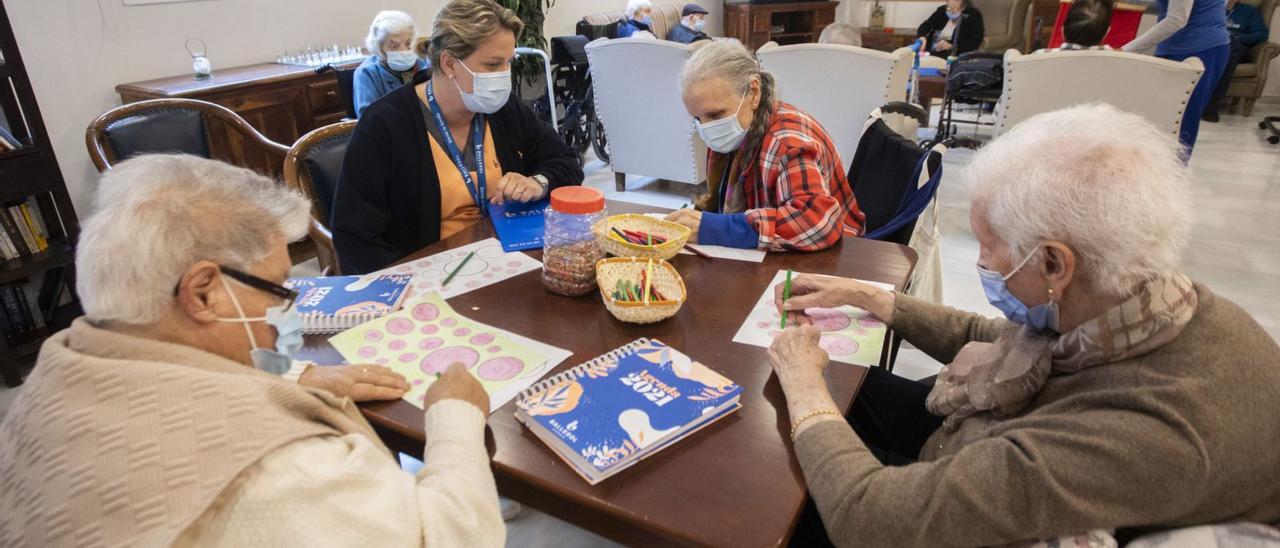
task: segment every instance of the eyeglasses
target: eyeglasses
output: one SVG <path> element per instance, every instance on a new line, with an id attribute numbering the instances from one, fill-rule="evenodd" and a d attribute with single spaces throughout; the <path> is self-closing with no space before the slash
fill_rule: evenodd
<path id="1" fill-rule="evenodd" d="M 252 288 L 263 291 L 286 300 L 286 311 L 292 307 L 300 294 L 296 291 L 245 272 L 221 265 L 219 265 L 220 272 Z M 178 296 L 180 282 L 174 286 L 173 295 Z"/>

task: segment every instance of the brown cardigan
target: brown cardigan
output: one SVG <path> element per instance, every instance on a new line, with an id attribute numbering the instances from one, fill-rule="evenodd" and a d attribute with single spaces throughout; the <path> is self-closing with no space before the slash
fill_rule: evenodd
<path id="1" fill-rule="evenodd" d="M 797 457 L 830 537 L 838 545 L 879 546 L 978 546 L 1117 528 L 1165 528 L 1232 521 L 1278 522 L 1280 514 L 1280 348 L 1246 312 L 1197 283 L 1200 308 L 1176 341 L 1143 356 L 1052 378 L 1019 415 L 1000 419 L 984 412 L 964 420 L 955 432 L 936 431 L 926 444 L 919 463 L 904 467 L 883 467 L 843 421 L 825 421 L 804 431 L 795 444 Z M 932 357 L 947 364 L 968 341 L 991 341 L 1006 323 L 897 294 L 893 329 Z"/>

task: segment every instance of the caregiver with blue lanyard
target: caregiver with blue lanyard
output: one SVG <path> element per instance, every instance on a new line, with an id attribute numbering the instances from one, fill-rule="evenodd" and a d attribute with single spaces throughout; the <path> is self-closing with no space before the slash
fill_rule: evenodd
<path id="1" fill-rule="evenodd" d="M 1186 149 L 1184 156 L 1188 161 L 1197 138 L 1201 116 L 1209 102 L 1228 61 L 1230 40 L 1226 25 L 1225 0 L 1154 0 L 1159 12 L 1159 21 L 1145 33 L 1122 47 L 1124 52 L 1149 53 L 1153 50 L 1157 57 L 1177 61 L 1198 57 L 1204 65 L 1204 72 L 1187 103 L 1183 114 L 1179 141 Z"/>
<path id="2" fill-rule="evenodd" d="M 512 88 L 511 63 L 514 57 L 515 37 L 524 26 L 514 13 L 490 0 L 454 0 L 446 4 L 436 17 L 429 48 L 432 70 L 371 105 L 359 121 L 349 143 L 333 199 L 331 228 L 343 275 L 377 271 L 426 246 L 460 232 L 485 219 L 489 203 L 536 201 L 546 196 L 551 188 L 581 184 L 583 176 L 575 155 L 549 125 L 539 120 L 525 104 L 509 100 Z"/>

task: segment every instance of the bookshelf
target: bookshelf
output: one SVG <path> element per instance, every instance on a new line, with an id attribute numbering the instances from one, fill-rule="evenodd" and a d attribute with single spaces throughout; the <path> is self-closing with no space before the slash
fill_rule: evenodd
<path id="1" fill-rule="evenodd" d="M 0 363 L 0 375 L 7 386 L 15 386 L 23 382 L 15 364 L 21 358 L 36 352 L 47 337 L 66 326 L 79 313 L 80 307 L 74 292 L 74 247 L 79 234 L 79 225 L 51 144 L 4 5 L 0 1 L 0 129 L 0 140 L 14 143 L 0 144 L 0 214 L 14 204 L 25 203 L 30 211 L 42 218 L 44 247 L 11 259 L 0 259 L 0 289 L 19 283 L 41 288 L 27 293 L 29 306 L 37 308 L 43 326 L 15 325 L 5 308 L 4 292 L 0 291 Z"/>

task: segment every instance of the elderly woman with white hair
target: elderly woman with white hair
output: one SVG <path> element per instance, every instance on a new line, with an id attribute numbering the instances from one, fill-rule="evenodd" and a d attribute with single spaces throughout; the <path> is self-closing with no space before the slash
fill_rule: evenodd
<path id="1" fill-rule="evenodd" d="M 699 46 L 686 63 L 681 74 L 682 100 L 708 150 L 707 169 L 708 193 L 697 200 L 695 209 L 679 209 L 666 219 L 691 228 L 693 242 L 741 248 L 757 248 L 773 251 L 816 251 L 835 245 L 842 237 L 862 234 L 864 220 L 844 171 L 839 154 L 825 129 L 812 116 L 778 99 L 773 75 L 761 69 L 755 57 L 738 40 L 726 39 Z"/>
<path id="2" fill-rule="evenodd" d="M 651 16 L 652 8 L 651 0 L 629 0 L 624 11 L 624 20 L 620 22 L 617 31 L 617 38 L 657 38 L 652 29 L 653 22 Z"/>
<path id="3" fill-rule="evenodd" d="M 1139 531 L 1235 521 L 1280 522 L 1280 362 L 1280 348 L 1243 309 L 1183 275 L 1178 265 L 1193 222 L 1189 177 L 1174 139 L 1137 116 L 1103 105 L 1088 105 L 1043 114 L 1023 122 L 976 153 L 968 172 L 974 189 L 969 221 L 980 245 L 977 268 L 988 298 L 1008 319 L 989 319 L 846 279 L 800 276 L 793 283 L 793 297 L 777 305 L 793 318 L 806 323 L 806 308 L 853 305 L 871 312 L 914 345 L 946 365 L 932 387 L 871 369 L 846 419 L 829 394 L 822 374 L 828 362 L 813 326 L 791 327 L 777 339 L 768 353 L 787 400 L 796 455 L 829 538 L 839 545 L 896 546 L 983 546 L 1106 530 L 1121 538 Z"/>
<path id="4" fill-rule="evenodd" d="M 415 49 L 415 22 L 408 14 L 401 11 L 387 10 L 378 13 L 371 24 L 364 44 L 371 55 L 358 66 L 353 77 L 353 101 L 358 118 L 370 104 L 392 91 L 411 81 L 414 75 L 430 68 L 428 64 Z"/>
<path id="5" fill-rule="evenodd" d="M 251 171 L 192 156 L 140 156 L 121 163 L 102 177 L 93 214 L 85 221 L 77 249 L 77 288 L 86 315 L 44 343 L 32 375 L 0 427 L 0 546 L 63 546 L 89 544 L 119 546 L 219 545 L 234 546 L 334 545 L 503 545 L 505 532 L 483 440 L 489 400 L 482 386 L 456 363 L 430 388 L 425 403 L 425 469 L 416 477 L 403 471 L 352 402 L 351 393 L 301 386 L 278 376 L 298 338 L 299 319 L 289 291 L 282 287 L 291 266 L 286 244 L 305 235 L 311 206 L 303 196 Z M 378 366 L 351 366 L 360 383 L 388 384 L 395 399 L 408 387 L 403 379 Z"/>

